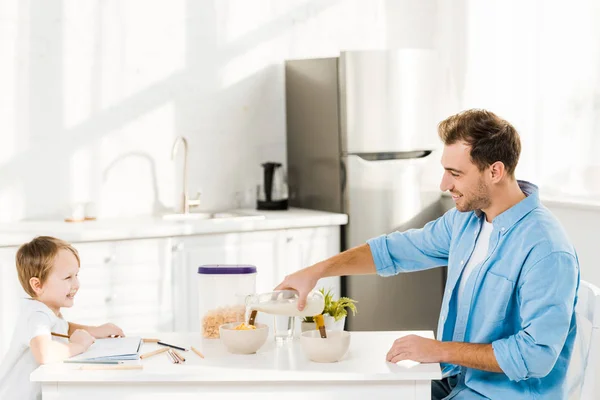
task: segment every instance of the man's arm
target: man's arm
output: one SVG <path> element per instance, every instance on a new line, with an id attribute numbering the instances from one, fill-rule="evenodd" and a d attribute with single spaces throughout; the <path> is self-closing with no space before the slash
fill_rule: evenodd
<path id="1" fill-rule="evenodd" d="M 503 372 L 497 361 L 491 344 L 478 344 L 454 342 L 442 342 L 442 356 L 440 362 L 463 366 L 480 370 L 499 373 Z"/>
<path id="2" fill-rule="evenodd" d="M 376 273 L 376 269 L 370 247 L 367 243 L 343 252 L 324 261 L 318 263 L 314 265 L 315 269 L 319 270 L 320 277 L 329 277 L 338 276 L 357 275 L 372 274 Z"/>
<path id="3" fill-rule="evenodd" d="M 552 252 L 533 264 L 523 269 L 518 288 L 518 295 L 520 306 L 520 316 L 522 329 L 514 335 L 493 342 L 492 346 L 498 363 L 508 378 L 514 381 L 544 377 L 552 370 L 563 349 L 573 321 L 576 294 L 579 283 L 579 270 L 576 257 L 572 254 L 562 251 Z"/>
<path id="4" fill-rule="evenodd" d="M 491 344 L 476 344 L 456 342 L 443 342 L 414 335 L 409 335 L 396 340 L 387 355 L 387 360 L 394 363 L 404 360 L 409 360 L 421 362 L 439 362 L 463 366 L 476 369 L 499 373 L 503 372 L 497 361 Z"/>
<path id="5" fill-rule="evenodd" d="M 315 286 L 318 280 L 324 277 L 369 274 L 377 273 L 383 276 L 392 275 L 402 272 L 414 271 L 446 265 L 449 251 L 452 233 L 452 226 L 456 210 L 452 209 L 443 216 L 434 221 L 429 222 L 424 228 L 410 230 L 406 232 L 396 232 L 369 240 L 367 244 L 361 245 L 294 273 L 286 277 L 275 289 L 294 289 L 298 291 L 300 298 L 298 304 L 300 311 L 304 308 L 306 296 Z"/>

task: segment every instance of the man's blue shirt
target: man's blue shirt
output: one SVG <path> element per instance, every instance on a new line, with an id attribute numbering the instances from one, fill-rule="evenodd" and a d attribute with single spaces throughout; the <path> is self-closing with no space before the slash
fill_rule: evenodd
<path id="1" fill-rule="evenodd" d="M 459 383 L 448 398 L 535 399 L 560 399 L 564 397 L 564 383 L 576 333 L 575 312 L 579 282 L 579 267 L 576 253 L 558 221 L 540 202 L 537 187 L 531 183 L 518 181 L 527 198 L 494 218 L 487 257 L 470 273 L 458 309 L 456 295 L 462 272 L 474 249 L 485 215 L 479 211 L 463 212 L 452 209 L 438 219 L 427 224 L 424 228 L 392 233 L 368 241 L 379 275 L 386 276 L 448 265 L 448 276 L 439 320 L 437 336 L 438 340 L 491 344 L 497 361 L 504 373 L 494 373 L 442 363 L 444 376 L 461 373 Z"/>

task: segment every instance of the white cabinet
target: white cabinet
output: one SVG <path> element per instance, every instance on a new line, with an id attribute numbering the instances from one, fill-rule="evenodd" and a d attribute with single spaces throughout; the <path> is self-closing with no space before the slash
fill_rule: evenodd
<path id="1" fill-rule="evenodd" d="M 18 248 L 6 248 L 0 249 L 0 361 L 8 349 L 18 315 L 19 309 L 18 299 L 26 296 L 18 280 L 15 263 L 15 256 Z"/>
<path id="2" fill-rule="evenodd" d="M 175 330 L 180 331 L 200 331 L 200 317 L 198 313 L 197 270 L 200 265 L 223 264 L 248 264 L 257 266 L 256 289 L 258 293 L 272 290 L 289 274 L 339 253 L 340 243 L 340 228 L 336 226 L 295 229 L 195 236 L 176 239 L 174 245 L 175 300 Z M 337 297 L 340 292 L 340 277 L 324 278 L 318 282 L 317 287 L 331 288 Z"/>
<path id="3" fill-rule="evenodd" d="M 276 283 L 276 273 L 278 257 L 280 231 L 260 231 L 256 232 L 232 233 L 227 234 L 194 236 L 177 239 L 174 246 L 175 294 L 175 330 L 180 331 L 200 331 L 200 318 L 198 310 L 197 271 L 199 266 L 205 265 L 228 264 L 248 264 L 257 266 L 257 290 L 264 291 L 272 290 Z"/>
<path id="4" fill-rule="evenodd" d="M 81 265 L 79 273 L 80 288 L 73 307 L 62 311 L 66 320 L 86 325 L 96 325 L 111 321 L 120 326 L 127 333 L 155 331 L 173 331 L 173 300 L 172 269 L 170 239 L 146 239 L 139 240 L 74 244 L 80 253 Z"/>
<path id="5" fill-rule="evenodd" d="M 282 231 L 283 239 L 281 246 L 279 263 L 276 280 L 279 283 L 288 275 L 298 270 L 322 261 L 335 255 L 340 252 L 340 229 L 337 225 L 332 227 L 321 227 L 297 229 L 291 229 Z M 318 281 L 316 288 L 320 288 L 331 289 L 335 297 L 340 296 L 340 277 L 327 277 Z"/>

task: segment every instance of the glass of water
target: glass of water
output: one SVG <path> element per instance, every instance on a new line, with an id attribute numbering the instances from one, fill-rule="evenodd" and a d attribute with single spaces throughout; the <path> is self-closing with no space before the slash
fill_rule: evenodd
<path id="1" fill-rule="evenodd" d="M 274 315 L 274 335 L 276 343 L 281 344 L 289 343 L 293 340 L 295 327 L 295 316 L 278 315 Z"/>

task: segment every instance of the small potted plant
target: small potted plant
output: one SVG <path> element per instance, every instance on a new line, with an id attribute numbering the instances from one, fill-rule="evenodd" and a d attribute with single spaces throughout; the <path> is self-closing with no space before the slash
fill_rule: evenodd
<path id="1" fill-rule="evenodd" d="M 355 316 L 357 310 L 356 305 L 357 301 L 347 297 L 342 297 L 337 300 L 333 300 L 333 295 L 330 290 L 325 291 L 322 287 L 319 291 L 324 295 L 324 304 L 325 302 L 323 313 L 326 329 L 340 331 L 344 329 L 345 321 L 349 308 Z M 305 317 L 302 322 L 301 327 L 302 331 L 316 329 L 316 325 L 312 317 Z"/>

